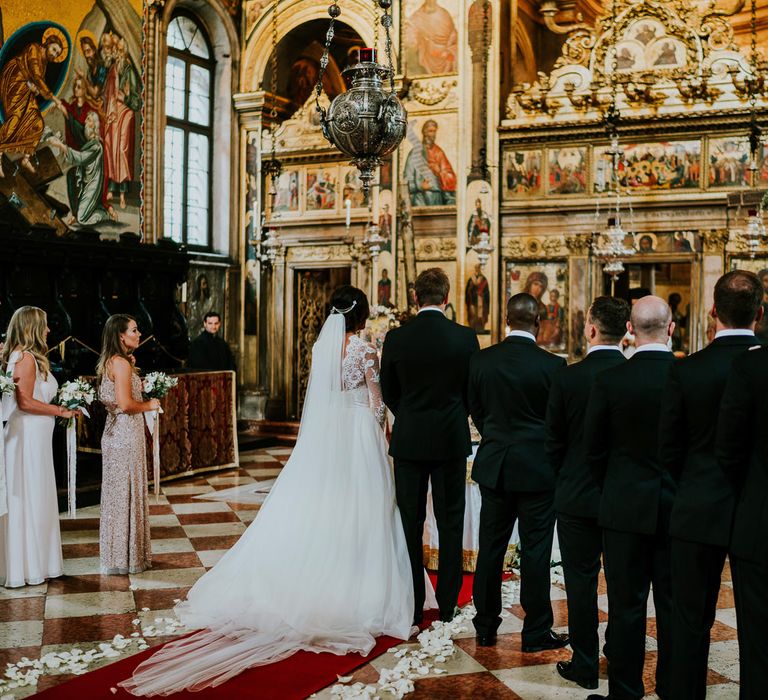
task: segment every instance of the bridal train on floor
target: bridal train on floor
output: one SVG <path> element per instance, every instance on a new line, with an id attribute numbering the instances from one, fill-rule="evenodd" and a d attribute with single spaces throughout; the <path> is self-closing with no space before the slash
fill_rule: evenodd
<path id="1" fill-rule="evenodd" d="M 250 667 L 275 662 L 301 650 L 341 654 L 370 652 L 380 634 L 406 640 L 411 632 L 414 599 L 409 561 L 381 425 L 385 412 L 378 385 L 378 360 L 375 350 L 353 334 L 345 344 L 344 316 L 334 312 L 327 320 L 313 350 L 313 364 L 297 444 L 255 520 L 232 549 L 191 588 L 187 600 L 176 606 L 176 613 L 185 627 L 202 630 L 166 645 L 138 667 L 131 678 L 119 684 L 135 695 L 161 695 L 219 685 Z"/>

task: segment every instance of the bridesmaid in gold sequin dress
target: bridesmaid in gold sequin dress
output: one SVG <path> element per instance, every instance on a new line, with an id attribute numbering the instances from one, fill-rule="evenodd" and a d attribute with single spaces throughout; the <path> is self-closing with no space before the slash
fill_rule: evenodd
<path id="1" fill-rule="evenodd" d="M 143 412 L 159 409 L 160 403 L 157 399 L 142 401 L 142 382 L 136 370 L 132 353 L 138 348 L 141 335 L 134 318 L 123 314 L 110 316 L 106 323 L 102 338 L 102 348 L 97 370 L 100 380 L 99 397 L 107 410 L 107 418 L 101 444 L 102 450 L 102 478 L 100 532 L 100 561 L 102 574 L 118 574 L 137 573 L 151 567 L 151 547 L 148 500 L 146 453 Z"/>

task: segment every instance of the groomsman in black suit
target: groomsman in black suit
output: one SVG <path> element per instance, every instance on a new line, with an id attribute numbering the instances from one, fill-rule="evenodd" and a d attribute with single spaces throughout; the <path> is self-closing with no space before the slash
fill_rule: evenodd
<path id="1" fill-rule="evenodd" d="M 643 675 L 646 634 L 646 609 L 649 587 L 653 585 L 658 647 L 656 692 L 662 700 L 671 700 L 669 669 L 670 637 L 672 611 L 668 527 L 675 486 L 669 473 L 662 469 L 658 459 L 658 426 L 663 392 L 674 357 L 667 345 L 675 326 L 668 304 L 658 297 L 646 295 L 632 307 L 628 330 L 636 338 L 636 351 L 626 363 L 604 371 L 596 376 L 590 395 L 585 422 L 585 441 L 588 464 L 601 490 L 598 521 L 604 532 L 604 554 L 609 606 L 609 699 L 614 700 L 638 700 L 644 696 Z M 593 700 L 607 696 L 593 694 L 588 697 Z"/>
<path id="2" fill-rule="evenodd" d="M 626 362 L 619 346 L 626 332 L 630 311 L 625 300 L 607 296 L 595 298 L 587 313 L 584 333 L 588 344 L 587 356 L 580 362 L 564 368 L 555 373 L 549 397 L 546 422 L 547 432 L 547 453 L 557 477 L 554 503 L 568 602 L 569 641 L 573 650 L 572 660 L 557 662 L 557 670 L 561 676 L 585 688 L 593 689 L 598 687 L 599 656 L 597 589 L 601 564 L 603 531 L 597 522 L 600 492 L 588 468 L 583 438 L 584 418 L 593 380 L 599 372 Z"/>
<path id="3" fill-rule="evenodd" d="M 740 700 L 764 700 L 768 686 L 768 646 L 765 639 L 768 626 L 768 603 L 766 599 L 766 583 L 768 579 L 768 428 L 768 347 L 748 351 L 734 360 L 721 405 L 716 443 L 717 459 L 737 490 L 737 501 L 729 554 L 734 588 L 740 656 Z"/>
<path id="4" fill-rule="evenodd" d="M 761 315 L 762 285 L 754 273 L 736 270 L 723 275 L 715 285 L 712 315 L 716 320 L 716 335 L 710 345 L 675 364 L 670 371 L 664 398 L 659 430 L 659 455 L 661 464 L 678 484 L 671 515 L 672 585 L 674 615 L 671 658 L 672 696 L 675 700 L 704 700 L 706 692 L 710 631 L 714 622 L 722 572 L 729 542 L 735 499 L 733 488 L 718 463 L 715 453 L 715 437 L 721 400 L 732 361 L 757 342 L 753 331 Z"/>
<path id="5" fill-rule="evenodd" d="M 417 317 L 407 324 L 388 333 L 383 346 L 380 379 L 383 400 L 395 417 L 389 453 L 394 459 L 396 496 L 411 561 L 415 597 L 414 624 L 421 623 L 425 594 L 423 555 L 423 535 L 428 485 L 431 479 L 433 504 L 439 537 L 438 581 L 436 595 L 442 621 L 449 621 L 454 617 L 463 574 L 463 530 L 467 457 L 472 453 L 468 417 L 467 388 L 470 358 L 479 348 L 477 337 L 472 330 L 448 320 L 444 314 L 450 287 L 448 277 L 440 268 L 430 268 L 419 275 L 414 286 L 420 309 Z"/>
<path id="6" fill-rule="evenodd" d="M 494 645 L 500 621 L 503 562 L 515 523 L 518 518 L 521 544 L 521 604 L 525 612 L 521 646 L 525 653 L 564 647 L 569 637 L 552 632 L 553 616 L 550 599 L 550 562 L 554 529 L 554 473 L 544 455 L 546 406 L 553 373 L 566 364 L 565 360 L 538 347 L 536 341 L 540 321 L 537 301 L 533 296 L 523 293 L 511 297 L 507 306 L 507 322 L 512 334 L 501 343 L 482 351 L 473 357 L 470 367 L 469 402 L 472 418 L 482 437 L 473 465 L 472 479 L 479 484 L 482 500 L 479 531 L 479 549 L 473 592 L 477 614 L 474 620 L 478 646 Z"/>

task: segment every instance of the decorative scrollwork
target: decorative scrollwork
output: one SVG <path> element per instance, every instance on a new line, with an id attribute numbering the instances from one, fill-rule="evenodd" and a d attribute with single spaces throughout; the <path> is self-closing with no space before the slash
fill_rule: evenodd
<path id="1" fill-rule="evenodd" d="M 457 80 L 444 80 L 439 84 L 433 81 L 415 81 L 410 85 L 409 98 L 421 104 L 428 106 L 434 106 L 446 99 L 457 86 Z"/>
<path id="2" fill-rule="evenodd" d="M 703 245 L 704 251 L 707 254 L 722 254 L 729 239 L 729 231 L 720 229 L 719 230 L 701 231 L 700 234 Z"/>

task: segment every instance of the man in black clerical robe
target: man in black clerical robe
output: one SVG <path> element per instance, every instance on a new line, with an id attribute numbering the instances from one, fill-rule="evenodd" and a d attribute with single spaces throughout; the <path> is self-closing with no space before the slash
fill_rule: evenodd
<path id="1" fill-rule="evenodd" d="M 712 315 L 717 323 L 715 338 L 707 347 L 676 363 L 671 369 L 663 400 L 659 432 L 659 453 L 661 464 L 678 484 L 671 515 L 672 583 L 674 618 L 672 634 L 672 697 L 676 700 L 702 700 L 706 697 L 710 632 L 714 623 L 722 573 L 730 537 L 735 498 L 733 487 L 718 463 L 715 452 L 715 437 L 721 400 L 730 368 L 734 359 L 756 344 L 754 329 L 761 315 L 762 285 L 754 273 L 736 270 L 723 275 L 715 285 Z"/>
<path id="2" fill-rule="evenodd" d="M 550 598 L 550 567 L 554 529 L 554 473 L 544 453 L 546 407 L 553 374 L 566 364 L 565 360 L 538 347 L 536 341 L 540 321 L 538 301 L 528 293 L 511 296 L 507 306 L 507 323 L 512 333 L 502 342 L 473 356 L 470 367 L 469 402 L 472 418 L 482 437 L 473 465 L 472 478 L 479 485 L 482 501 L 479 530 L 479 548 L 473 591 L 477 613 L 474 619 L 478 646 L 495 645 L 502 605 L 501 592 L 503 562 L 515 523 L 518 519 L 521 547 L 521 604 L 525 612 L 522 634 L 522 648 L 525 653 L 564 647 L 568 642 L 568 636 L 552 632 L 553 616 Z"/>
<path id="3" fill-rule="evenodd" d="M 658 650 L 656 674 L 656 692 L 662 700 L 671 700 L 669 662 L 672 614 L 670 559 L 668 528 L 675 483 L 658 461 L 658 426 L 663 392 L 674 357 L 667 344 L 675 328 L 670 309 L 664 300 L 654 296 L 645 296 L 632 307 L 628 329 L 636 338 L 636 351 L 629 361 L 598 374 L 593 384 L 586 413 L 584 438 L 588 465 L 601 490 L 598 523 L 604 530 L 604 555 L 609 607 L 608 673 L 610 695 L 591 694 L 588 699 L 637 700 L 644 697 L 643 672 L 646 638 L 646 608 L 649 589 L 653 584 Z"/>
<path id="4" fill-rule="evenodd" d="M 215 312 L 207 312 L 204 318 L 203 330 L 190 344 L 189 355 L 187 365 L 188 369 L 212 371 L 229 370 L 236 370 L 233 354 L 226 341 L 217 335 L 221 325 L 220 315 Z"/>
<path id="5" fill-rule="evenodd" d="M 729 554 L 735 598 L 740 658 L 740 700 L 763 700 L 768 686 L 768 645 L 765 640 L 768 627 L 768 603 L 766 597 L 766 583 L 768 579 L 768 429 L 768 347 L 748 351 L 734 360 L 721 404 L 716 442 L 718 461 L 736 489 L 736 505 Z"/>
<path id="6" fill-rule="evenodd" d="M 600 372 L 625 362 L 620 346 L 627 329 L 629 306 L 623 299 L 604 296 L 595 299 L 587 312 L 584 332 L 588 345 L 587 356 L 580 362 L 559 370 L 554 374 L 547 411 L 547 453 L 556 475 L 555 505 L 559 542 L 567 594 L 570 643 L 573 653 L 571 660 L 557 662 L 557 669 L 561 676 L 586 688 L 598 688 L 599 656 L 597 588 L 603 548 L 602 543 L 603 532 L 598 523 L 600 492 L 588 468 L 583 437 L 585 413 L 594 377 Z"/>
<path id="7" fill-rule="evenodd" d="M 446 318 L 445 311 L 450 287 L 447 275 L 440 268 L 430 268 L 419 275 L 415 284 L 415 293 L 419 306 L 418 315 L 412 321 L 387 333 L 382 352 L 380 383 L 383 400 L 395 417 L 388 454 L 393 457 L 396 495 L 411 563 L 414 589 L 414 623 L 421 623 L 425 592 L 423 553 L 423 537 L 428 487 L 431 481 L 433 505 L 439 537 L 439 556 L 436 595 L 441 619 L 448 622 L 455 616 L 463 572 L 463 528 L 465 504 L 466 459 L 472 453 L 468 418 L 467 385 L 470 358 L 480 347 L 473 331 Z"/>

